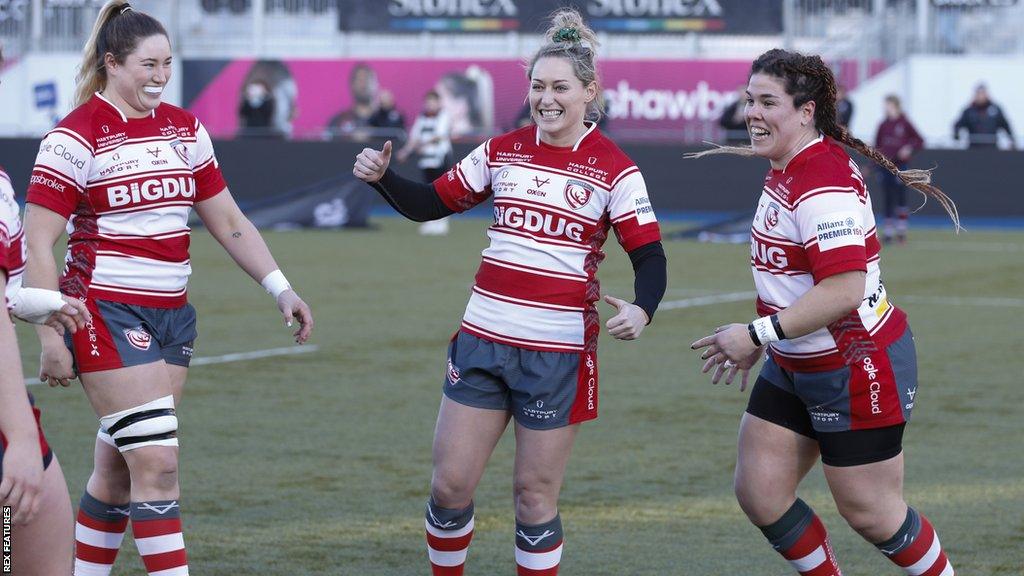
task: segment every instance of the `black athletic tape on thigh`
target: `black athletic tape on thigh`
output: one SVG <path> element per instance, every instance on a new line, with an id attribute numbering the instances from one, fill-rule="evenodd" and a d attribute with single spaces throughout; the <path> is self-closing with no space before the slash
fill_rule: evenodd
<path id="1" fill-rule="evenodd" d="M 114 441 L 118 448 L 133 444 L 158 440 L 162 440 L 172 438 L 176 438 L 178 432 L 174 431 L 169 432 L 144 436 L 136 436 L 124 438 L 115 438 Z"/>
<path id="2" fill-rule="evenodd" d="M 161 409 L 153 409 L 127 415 L 107 429 L 107 433 L 112 436 L 120 430 L 138 422 L 149 419 L 165 416 L 175 416 L 175 410 L 172 408 L 163 408 Z"/>

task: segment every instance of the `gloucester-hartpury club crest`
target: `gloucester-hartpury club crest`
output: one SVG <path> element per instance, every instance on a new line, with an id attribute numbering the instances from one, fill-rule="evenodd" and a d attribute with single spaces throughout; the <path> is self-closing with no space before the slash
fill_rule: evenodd
<path id="1" fill-rule="evenodd" d="M 170 142 L 170 146 L 178 156 L 186 165 L 190 165 L 189 159 L 188 150 L 185 144 L 178 139 L 174 139 L 174 140 Z"/>
<path id="2" fill-rule="evenodd" d="M 766 230 L 772 230 L 779 222 L 780 206 L 774 202 L 770 202 L 765 214 L 764 222 Z"/>
<path id="3" fill-rule="evenodd" d="M 589 201 L 594 191 L 594 187 L 588 183 L 580 180 L 573 179 L 569 179 L 566 185 L 564 193 L 566 201 L 572 209 L 577 210 L 586 205 Z"/>

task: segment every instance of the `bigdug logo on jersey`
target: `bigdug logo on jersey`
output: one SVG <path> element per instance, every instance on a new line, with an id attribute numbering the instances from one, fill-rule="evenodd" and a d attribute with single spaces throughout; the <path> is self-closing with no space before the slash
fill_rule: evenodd
<path id="1" fill-rule="evenodd" d="M 506 227 L 527 232 L 541 233 L 551 237 L 564 237 L 577 242 L 582 242 L 583 224 L 572 222 L 563 217 L 516 206 L 503 206 L 495 205 L 494 210 L 494 226 Z"/>
<path id="2" fill-rule="evenodd" d="M 121 185 L 111 186 L 107 188 L 108 203 L 111 208 L 175 198 L 179 196 L 184 199 L 194 198 L 196 189 L 195 182 L 192 177 L 169 177 L 158 179 L 154 178 L 145 180 L 140 183 L 134 182 L 128 185 Z"/>

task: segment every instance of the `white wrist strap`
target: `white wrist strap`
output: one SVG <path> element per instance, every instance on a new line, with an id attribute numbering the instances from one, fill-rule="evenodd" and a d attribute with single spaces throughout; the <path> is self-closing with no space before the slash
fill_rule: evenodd
<path id="1" fill-rule="evenodd" d="M 782 339 L 776 331 L 770 316 L 766 316 L 756 319 L 751 323 L 762 345 L 772 342 L 777 342 Z"/>
<path id="2" fill-rule="evenodd" d="M 276 299 L 285 291 L 291 288 L 291 287 L 288 281 L 281 271 L 277 269 L 265 276 L 261 281 L 261 286 Z"/>
<path id="3" fill-rule="evenodd" d="M 50 316 L 64 307 L 65 303 L 59 291 L 37 288 L 21 287 L 14 295 L 10 303 L 12 313 L 17 317 L 27 322 L 35 324 L 44 324 Z"/>

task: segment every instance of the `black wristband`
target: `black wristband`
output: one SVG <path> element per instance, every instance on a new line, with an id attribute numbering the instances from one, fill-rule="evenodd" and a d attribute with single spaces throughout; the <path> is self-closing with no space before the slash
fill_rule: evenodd
<path id="1" fill-rule="evenodd" d="M 779 339 L 784 340 L 788 338 L 784 333 L 781 327 L 780 321 L 777 314 L 773 314 L 770 316 L 772 323 L 773 327 Z"/>
<path id="2" fill-rule="evenodd" d="M 754 344 L 759 347 L 762 346 L 762 343 L 758 337 L 756 330 L 752 322 L 748 326 L 748 331 L 751 338 Z"/>

